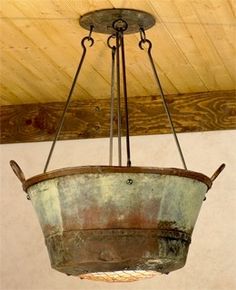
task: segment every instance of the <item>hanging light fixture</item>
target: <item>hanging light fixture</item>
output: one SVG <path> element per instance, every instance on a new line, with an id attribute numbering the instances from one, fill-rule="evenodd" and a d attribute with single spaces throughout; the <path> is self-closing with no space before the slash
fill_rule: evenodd
<path id="1" fill-rule="evenodd" d="M 126 281 L 133 281 L 154 276 L 158 273 L 166 274 L 184 266 L 186 259 L 193 229 L 202 203 L 206 193 L 211 187 L 214 180 L 225 167 L 223 163 L 210 178 L 200 173 L 188 170 L 184 158 L 158 76 L 152 56 L 152 43 L 146 36 L 145 31 L 155 25 L 155 18 L 147 12 L 130 9 L 104 9 L 87 13 L 80 18 L 80 25 L 89 31 L 89 35 L 83 38 L 81 42 L 83 53 L 70 90 L 60 122 L 45 165 L 44 172 L 26 180 L 22 171 L 15 161 L 10 161 L 10 165 L 21 182 L 26 193 L 37 213 L 44 236 L 51 262 L 52 268 L 64 273 L 86 279 L 115 282 Z M 49 163 L 57 140 L 61 131 L 66 113 L 80 72 L 86 55 L 87 47 L 93 46 L 92 32 L 108 34 L 107 44 L 111 51 L 112 58 L 111 73 L 110 149 L 109 166 L 89 166 L 65 168 L 48 172 Z M 183 165 L 184 169 L 168 168 L 136 167 L 131 166 L 131 157 L 129 135 L 129 124 L 124 34 L 140 33 L 139 47 L 142 51 L 146 47 L 150 63 Z M 122 166 L 121 132 L 122 126 L 122 103 L 124 103 L 127 161 L 126 166 Z M 117 118 L 118 166 L 113 166 L 113 122 L 116 107 Z M 121 86 L 123 90 L 124 102 L 121 102 Z"/>

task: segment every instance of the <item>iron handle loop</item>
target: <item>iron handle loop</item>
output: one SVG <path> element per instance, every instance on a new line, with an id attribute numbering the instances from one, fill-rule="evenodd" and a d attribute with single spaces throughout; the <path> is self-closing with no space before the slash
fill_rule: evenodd
<path id="1" fill-rule="evenodd" d="M 12 160 L 9 162 L 12 169 L 15 174 L 20 181 L 23 185 L 23 189 L 24 188 L 24 184 L 26 179 L 25 180 L 25 176 L 19 165 L 15 162 L 17 161 Z M 27 200 L 30 200 L 30 197 L 28 193 L 27 192 L 26 190 L 27 195 L 26 193 L 26 196 Z"/>
<path id="2" fill-rule="evenodd" d="M 221 172 L 222 172 L 226 165 L 224 163 L 220 165 L 220 166 L 214 173 L 211 177 L 212 178 L 210 178 L 212 182 L 216 179 Z"/>
<path id="3" fill-rule="evenodd" d="M 25 181 L 25 177 L 23 172 L 18 164 L 13 160 L 11 160 L 10 163 L 10 165 L 13 171 L 18 178 L 21 182 L 22 183 L 26 182 Z"/>

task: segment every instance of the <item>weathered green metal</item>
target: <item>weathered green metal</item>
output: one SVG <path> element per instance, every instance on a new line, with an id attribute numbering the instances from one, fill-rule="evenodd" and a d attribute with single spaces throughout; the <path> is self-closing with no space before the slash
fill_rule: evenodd
<path id="1" fill-rule="evenodd" d="M 117 273 L 124 273 L 125 278 L 119 274 L 120 280 L 131 280 L 152 276 L 154 272 L 166 273 L 183 267 L 185 263 L 193 229 L 202 203 L 207 191 L 211 186 L 211 180 L 202 174 L 181 169 L 167 169 L 157 168 L 97 166 L 93 167 L 77 167 L 57 170 L 36 176 L 23 181 L 23 187 L 29 196 L 36 211 L 45 239 L 51 262 L 53 268 L 66 274 L 79 276 L 86 278 L 100 280 L 104 279 L 103 273 L 113 281 Z M 112 272 L 109 277 L 108 272 Z"/>
<path id="2" fill-rule="evenodd" d="M 47 172 L 47 168 L 52 152 L 63 122 L 68 100 L 60 124 L 46 163 L 44 173 L 26 180 L 22 171 L 15 161 L 10 162 L 11 167 L 21 182 L 36 211 L 45 239 L 52 267 L 61 272 L 83 278 L 104 281 L 131 281 L 151 277 L 157 273 L 168 273 L 184 266 L 186 259 L 193 229 L 207 190 L 211 187 L 213 181 L 223 169 L 224 164 L 214 173 L 211 179 L 202 174 L 187 170 L 178 141 L 175 136 L 185 169 L 133 167 L 99 166 L 93 166 L 68 168 Z M 110 34 L 116 32 L 132 33 L 141 32 L 141 43 L 147 42 L 151 45 L 150 41 L 145 38 L 145 30 L 156 24 L 153 16 L 146 12 L 130 9 L 105 9 L 88 13 L 80 17 L 80 25 L 86 29 L 91 30 L 89 36 L 84 38 L 82 42 L 86 39 L 93 42 L 91 35 L 92 31 Z M 126 107 L 126 129 L 128 138 L 128 111 Z M 129 147 L 127 142 L 128 165 L 131 165 Z M 122 51 L 123 71 L 125 71 L 124 53 Z M 167 108 L 168 117 L 173 128 L 169 113 Z M 155 71 L 156 78 L 159 84 L 159 79 Z M 122 37 L 120 45 L 123 49 Z M 119 42 L 117 37 L 117 47 L 119 47 Z"/>

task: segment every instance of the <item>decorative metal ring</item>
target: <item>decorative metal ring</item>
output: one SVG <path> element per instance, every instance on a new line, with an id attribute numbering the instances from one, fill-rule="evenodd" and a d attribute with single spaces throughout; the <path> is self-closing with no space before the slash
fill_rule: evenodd
<path id="1" fill-rule="evenodd" d="M 148 51 L 150 51 L 152 47 L 152 44 L 150 40 L 146 39 L 147 40 L 140 40 L 139 45 L 140 49 L 144 50 L 143 45 L 143 44 L 148 43 Z"/>
<path id="2" fill-rule="evenodd" d="M 111 43 L 110 43 L 112 38 L 116 38 L 116 36 L 117 35 L 113 34 L 109 36 L 107 40 L 107 43 L 108 47 L 112 49 L 116 49 L 116 45 L 111 45 Z M 119 48 L 121 46 L 120 39 L 119 37 L 118 41 L 119 43 Z"/>
<path id="3" fill-rule="evenodd" d="M 120 18 L 113 22 L 112 26 L 114 30 L 118 31 L 122 31 L 122 32 L 126 31 L 128 27 L 128 23 L 122 19 Z M 120 23 L 125 25 L 122 27 L 123 26 L 118 27 L 116 26 Z"/>
<path id="4" fill-rule="evenodd" d="M 81 44 L 82 45 L 84 49 L 86 49 L 85 42 L 85 41 L 89 41 L 90 43 L 89 47 L 92 47 L 94 43 L 94 39 L 90 36 L 92 35 L 88 36 L 87 36 L 82 39 Z"/>
<path id="5" fill-rule="evenodd" d="M 115 45 L 111 45 L 111 43 L 110 43 L 112 38 L 116 38 L 115 34 L 113 34 L 109 36 L 107 40 L 107 44 L 109 48 L 113 49 L 117 47 Z"/>

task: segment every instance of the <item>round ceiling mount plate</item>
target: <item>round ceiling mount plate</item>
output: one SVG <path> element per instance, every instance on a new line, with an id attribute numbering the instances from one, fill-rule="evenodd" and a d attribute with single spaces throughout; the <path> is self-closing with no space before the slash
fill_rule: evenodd
<path id="1" fill-rule="evenodd" d="M 117 20 L 123 19 L 128 25 L 127 29 L 123 32 L 126 34 L 130 34 L 139 32 L 140 28 L 146 30 L 150 28 L 155 25 L 156 21 L 153 15 L 147 12 L 139 10 L 129 9 L 125 9 L 103 9 L 90 12 L 85 14 L 80 17 L 79 22 L 82 27 L 87 30 L 90 30 L 91 26 L 93 26 L 93 31 L 99 33 L 107 34 L 111 34 L 115 32 L 115 30 L 113 27 L 113 23 Z"/>

